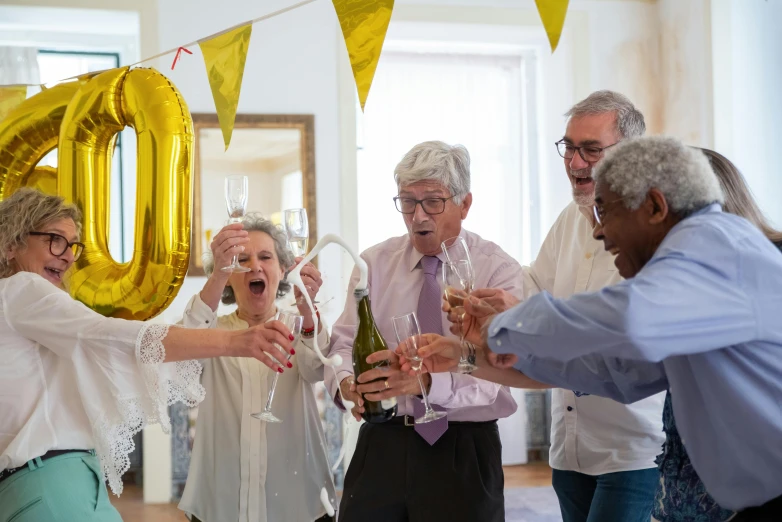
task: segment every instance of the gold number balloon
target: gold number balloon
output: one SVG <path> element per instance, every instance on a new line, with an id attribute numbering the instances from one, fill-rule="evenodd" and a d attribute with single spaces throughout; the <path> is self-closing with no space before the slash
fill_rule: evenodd
<path id="1" fill-rule="evenodd" d="M 122 68 L 103 72 L 84 82 L 76 83 L 59 126 L 57 183 L 58 193 L 81 208 L 84 215 L 82 240 L 86 248 L 67 281 L 73 296 L 104 315 L 139 320 L 149 319 L 164 310 L 176 296 L 186 273 L 189 261 L 190 240 L 192 148 L 193 139 L 192 122 L 186 104 L 172 83 L 155 70 Z M 112 259 L 108 249 L 108 237 L 111 153 L 116 135 L 127 126 L 134 128 L 137 139 L 137 182 L 134 249 L 131 260 L 123 265 Z M 5 171 L 0 170 L 0 199 L 18 188 L 44 178 L 47 173 L 33 167 L 53 146 L 51 139 L 32 143 L 30 149 L 22 153 L 12 145 L 9 149 L 20 158 Z M 5 165 L 4 127 L 0 123 L 0 169 Z M 41 111 L 33 116 L 54 125 L 56 119 Z M 61 87 L 57 86 L 30 99 L 26 103 Z"/>
<path id="2" fill-rule="evenodd" d="M 56 171 L 50 167 L 35 167 L 40 160 L 57 146 L 61 124 L 68 104 L 77 90 L 90 77 L 83 77 L 78 80 L 60 84 L 27 99 L 9 113 L 5 120 L 0 121 L 0 200 L 9 196 L 20 187 L 25 186 L 33 187 L 51 194 L 56 194 Z"/>

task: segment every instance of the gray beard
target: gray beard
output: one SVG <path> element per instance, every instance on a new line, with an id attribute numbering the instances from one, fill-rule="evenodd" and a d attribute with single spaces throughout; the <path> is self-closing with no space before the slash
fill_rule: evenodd
<path id="1" fill-rule="evenodd" d="M 579 206 L 584 207 L 592 207 L 594 204 L 594 193 L 586 194 L 580 191 L 577 191 L 574 186 L 572 193 L 574 202 Z M 585 168 L 587 169 L 575 170 L 569 170 L 568 173 L 572 176 L 577 177 L 581 174 L 586 174 L 591 177 L 592 168 Z"/>

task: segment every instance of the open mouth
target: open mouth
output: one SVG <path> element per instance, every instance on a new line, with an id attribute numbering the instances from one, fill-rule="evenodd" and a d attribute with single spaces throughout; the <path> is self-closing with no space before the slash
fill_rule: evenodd
<path id="1" fill-rule="evenodd" d="M 61 282 L 62 278 L 63 271 L 59 269 L 47 267 L 45 267 L 45 272 L 50 278 Z"/>
<path id="2" fill-rule="evenodd" d="M 422 237 L 425 237 L 434 233 L 431 231 L 417 231 L 414 233 Z"/>
<path id="3" fill-rule="evenodd" d="M 578 178 L 574 177 L 575 183 L 579 186 L 583 186 L 591 184 L 594 180 L 590 177 L 588 177 Z"/>
<path id="4" fill-rule="evenodd" d="M 266 282 L 261 279 L 252 279 L 249 284 L 249 289 L 252 294 L 258 296 L 262 295 L 264 293 L 266 286 Z"/>

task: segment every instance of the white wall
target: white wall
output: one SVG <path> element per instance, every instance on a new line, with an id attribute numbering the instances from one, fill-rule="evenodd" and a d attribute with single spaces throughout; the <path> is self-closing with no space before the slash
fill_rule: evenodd
<path id="1" fill-rule="evenodd" d="M 712 29 L 714 76 L 714 110 L 715 148 L 727 156 L 739 167 L 746 178 L 761 208 L 777 226 L 782 226 L 782 207 L 779 203 L 782 192 L 782 180 L 777 171 L 778 164 L 777 125 L 782 119 L 782 99 L 779 87 L 782 83 L 782 61 L 778 58 L 782 46 L 782 33 L 777 25 L 782 18 L 782 0 L 712 0 Z"/>

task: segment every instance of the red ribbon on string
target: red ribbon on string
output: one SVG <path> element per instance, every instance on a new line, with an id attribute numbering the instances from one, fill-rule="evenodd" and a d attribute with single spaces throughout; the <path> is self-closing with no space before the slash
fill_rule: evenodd
<path id="1" fill-rule="evenodd" d="M 177 51 L 170 70 L 174 70 L 175 66 L 177 62 L 180 58 L 181 52 L 183 51 L 188 54 L 192 55 L 192 52 L 187 49 L 188 48 L 183 47 L 179 47 Z"/>

